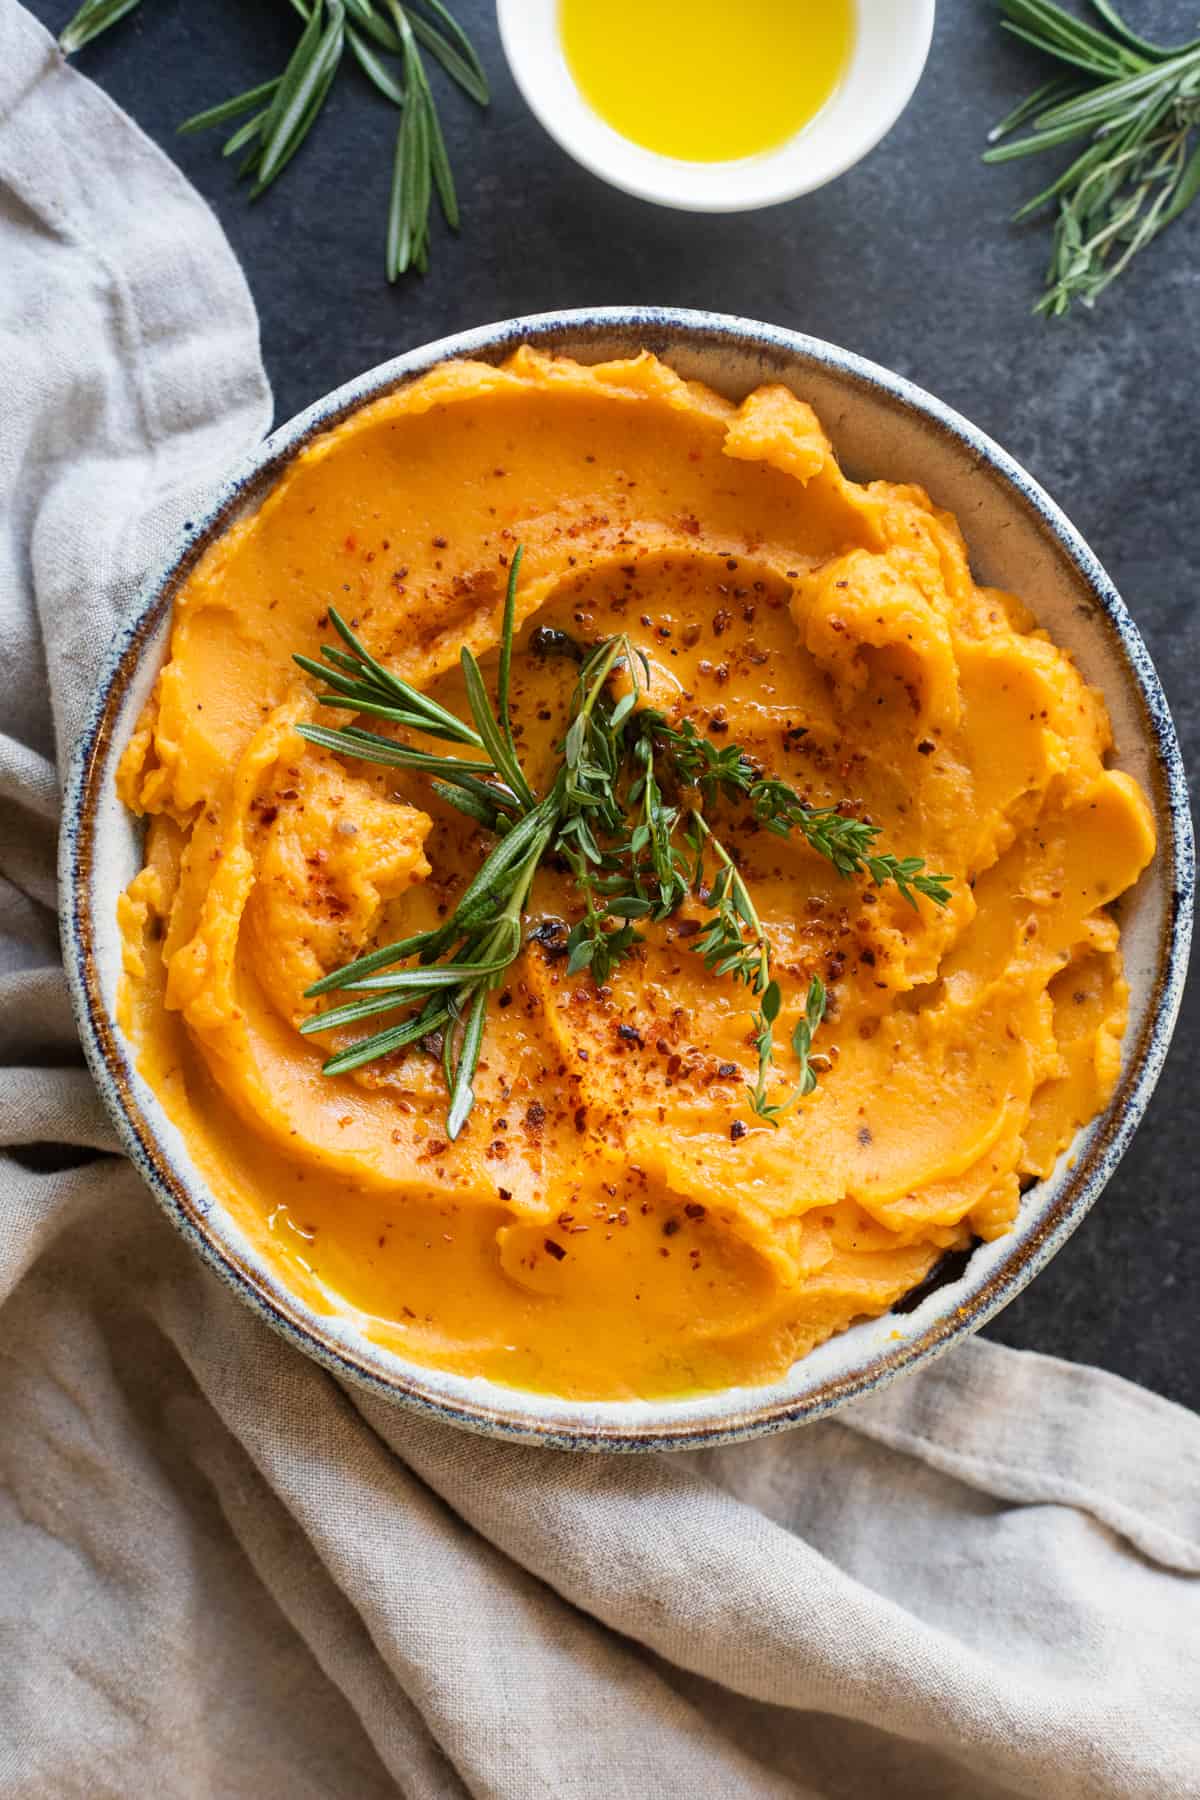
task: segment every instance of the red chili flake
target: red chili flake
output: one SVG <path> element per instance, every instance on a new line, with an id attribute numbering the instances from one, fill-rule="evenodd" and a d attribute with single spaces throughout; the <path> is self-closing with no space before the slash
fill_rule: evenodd
<path id="1" fill-rule="evenodd" d="M 546 1113 L 544 1105 L 539 1101 L 533 1100 L 526 1110 L 524 1117 L 525 1128 L 533 1135 L 539 1134 L 545 1125 Z"/>
<path id="2" fill-rule="evenodd" d="M 675 927 L 676 936 L 685 939 L 699 934 L 703 930 L 702 922 L 694 919 L 682 919 Z"/>
<path id="3" fill-rule="evenodd" d="M 662 1230 L 663 1235 L 669 1237 L 677 1234 L 680 1229 L 680 1221 L 676 1218 L 669 1218 L 663 1223 Z"/>
<path id="4" fill-rule="evenodd" d="M 547 1253 L 557 1261 L 563 1261 L 568 1253 L 565 1248 L 552 1239 L 548 1238 L 544 1240 L 544 1247 Z"/>
<path id="5" fill-rule="evenodd" d="M 498 1187 L 497 1191 L 500 1198 L 505 1201 L 512 1200 L 512 1191 L 502 1187 Z"/>
<path id="6" fill-rule="evenodd" d="M 587 1105 L 581 1105 L 575 1110 L 574 1117 L 574 1126 L 577 1133 L 582 1134 L 586 1131 L 587 1109 Z"/>
<path id="7" fill-rule="evenodd" d="M 438 535 L 432 539 L 432 546 L 438 549 L 444 549 L 448 547 L 448 541 L 444 536 Z"/>
<path id="8" fill-rule="evenodd" d="M 932 754 L 936 747 L 933 741 L 926 739 L 918 743 L 917 748 L 919 753 L 925 756 Z"/>
<path id="9" fill-rule="evenodd" d="M 685 1205 L 684 1209 L 686 1216 L 695 1221 L 703 1220 L 706 1216 L 706 1207 L 702 1204 L 693 1202 Z"/>
<path id="10" fill-rule="evenodd" d="M 721 636 L 733 621 L 733 613 L 721 607 L 715 614 L 712 622 L 714 635 Z"/>

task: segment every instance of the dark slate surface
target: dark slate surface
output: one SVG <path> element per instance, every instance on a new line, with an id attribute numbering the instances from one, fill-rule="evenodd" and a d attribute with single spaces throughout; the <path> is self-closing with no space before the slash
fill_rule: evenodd
<path id="1" fill-rule="evenodd" d="M 466 222 L 460 242 L 438 235 L 431 276 L 390 290 L 380 274 L 393 116 L 355 71 L 347 72 L 307 147 L 266 200 L 250 208 L 211 139 L 174 137 L 180 118 L 278 70 L 294 34 L 294 14 L 279 0 L 148 0 L 135 16 L 81 54 L 83 66 L 172 154 L 216 209 L 245 267 L 262 317 L 264 352 L 281 420 L 343 380 L 404 348 L 470 325 L 552 307 L 627 302 L 688 304 L 762 318 L 828 338 L 908 375 L 966 414 L 1016 455 L 1063 505 L 1112 571 L 1147 639 L 1170 697 L 1191 769 L 1200 759 L 1200 615 L 1193 546 L 1200 532 L 1200 439 L 1195 351 L 1200 320 L 1200 205 L 1088 315 L 1049 328 L 1028 315 L 1046 251 L 1043 231 L 1011 229 L 1005 219 L 1037 174 L 1036 165 L 985 169 L 977 159 L 984 129 L 1044 76 L 1040 62 L 997 30 L 991 0 L 946 0 L 925 79 L 903 120 L 866 162 L 823 192 L 756 216 L 706 218 L 662 211 L 614 193 L 567 161 L 529 116 L 507 76 L 489 0 L 457 0 L 494 76 L 495 101 L 486 119 L 443 80 L 437 83 Z M 1198 1407 L 1197 1293 L 1200 1286 L 1200 1105 L 1200 983 L 1192 983 L 1168 1068 L 1133 1146 L 1097 1208 L 1056 1260 L 990 1329 L 1002 1341 L 1100 1365 Z M 1131 21 L 1168 36 L 1193 30 L 1193 8 L 1172 0 L 1127 0 Z M 34 0 L 34 11 L 55 29 L 66 20 L 70 0 Z"/>

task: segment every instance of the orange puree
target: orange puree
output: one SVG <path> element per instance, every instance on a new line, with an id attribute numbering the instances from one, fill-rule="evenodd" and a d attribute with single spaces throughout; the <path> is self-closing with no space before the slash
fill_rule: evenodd
<path id="1" fill-rule="evenodd" d="M 1040 1175 L 1113 1090 L 1128 999 L 1110 902 L 1133 883 L 1153 852 L 1152 816 L 1140 788 L 1105 763 L 1111 735 L 1103 701 L 1013 597 L 974 585 L 957 525 L 916 487 L 846 481 L 812 409 L 778 386 L 733 405 L 648 356 L 591 369 L 522 349 L 502 368 L 454 362 L 356 413 L 299 455 L 261 506 L 211 546 L 176 602 L 169 658 L 120 770 L 124 799 L 149 817 L 145 868 L 120 902 L 127 951 L 123 1011 L 142 1063 L 215 1193 L 303 1299 L 420 1363 L 577 1398 L 681 1394 L 774 1377 L 817 1342 L 901 1298 L 949 1250 L 1010 1228 L 1023 1177 Z M 524 544 L 512 705 L 534 785 L 554 768 L 576 668 L 523 649 L 534 626 L 559 626 L 587 644 L 626 630 L 652 660 L 654 704 L 723 742 L 736 742 L 819 806 L 845 801 L 882 828 L 880 844 L 953 877 L 950 906 L 918 908 L 733 815 L 726 829 L 767 927 L 786 1004 L 776 1032 L 783 1083 L 791 1025 L 814 972 L 829 984 L 820 1086 L 773 1127 L 753 1117 L 743 1085 L 755 1066 L 745 991 L 704 971 L 686 913 L 658 927 L 604 989 L 566 973 L 555 925 L 581 913 L 567 875 L 544 866 L 534 886 L 528 944 L 490 1009 L 473 1115 L 450 1145 L 440 1062 L 422 1047 L 332 1079 L 320 1064 L 345 1038 L 300 1037 L 311 982 L 363 951 L 443 918 L 492 840 L 406 773 L 341 760 L 302 741 L 293 723 L 330 715 L 290 657 L 319 654 L 332 601 L 388 666 L 465 711 L 457 655 L 466 642 L 493 672 L 507 561 Z"/>

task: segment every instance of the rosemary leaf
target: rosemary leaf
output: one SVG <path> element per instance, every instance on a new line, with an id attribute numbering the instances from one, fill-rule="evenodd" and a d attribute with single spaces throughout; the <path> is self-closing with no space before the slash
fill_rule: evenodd
<path id="1" fill-rule="evenodd" d="M 327 975 L 305 990 L 305 998 L 316 997 L 332 990 L 342 988 L 358 977 L 364 976 L 390 963 L 407 959 L 420 954 L 432 944 L 444 942 L 444 931 L 440 929 L 416 934 L 389 946 L 384 946 Z"/>
<path id="2" fill-rule="evenodd" d="M 311 1035 L 351 1026 L 373 1016 L 397 1009 L 397 998 L 394 992 L 385 992 L 366 999 L 360 999 L 311 1016 L 298 1027 L 301 1035 Z M 410 998 L 417 999 L 418 995 L 412 994 Z"/>
<path id="3" fill-rule="evenodd" d="M 515 627 L 515 610 L 518 579 L 523 556 L 523 546 L 518 546 L 511 560 L 502 620 L 497 683 L 497 704 L 499 724 L 509 751 L 515 763 L 517 754 L 509 717 L 512 655 Z"/>
<path id="4" fill-rule="evenodd" d="M 566 972 L 603 983 L 641 941 L 637 925 L 667 919 L 694 896 L 708 909 L 691 947 L 714 976 L 745 986 L 757 1003 L 751 1032 L 759 1057 L 749 1105 L 771 1125 L 817 1085 L 813 1041 L 825 1015 L 826 989 L 815 975 L 790 1040 L 798 1075 L 782 1099 L 771 1097 L 775 1028 L 784 999 L 771 969 L 771 944 L 738 861 L 714 831 L 704 809 L 731 802 L 777 836 L 798 835 L 842 876 L 890 883 L 914 909 L 921 897 L 943 907 L 950 898 L 949 877 L 929 873 L 920 857 L 901 858 L 878 847 L 879 827 L 831 808 L 813 808 L 783 781 L 765 775 L 740 745 L 714 746 L 687 722 L 677 728 L 641 702 L 650 664 L 624 635 L 577 652 L 581 659 L 558 771 L 549 792 L 536 799 L 521 768 L 509 714 L 521 553 L 519 546 L 510 567 L 501 623 L 496 707 L 490 702 L 478 662 L 464 646 L 462 665 L 476 744 L 488 760 L 471 761 L 417 751 L 354 725 L 339 731 L 308 725 L 296 727 L 309 740 L 342 755 L 425 772 L 438 796 L 497 837 L 448 919 L 436 928 L 370 951 L 312 985 L 309 998 L 338 991 L 341 1003 L 304 1021 L 308 1036 L 355 1025 L 392 1008 L 410 1010 L 404 1021 L 352 1044 L 324 1064 L 327 1074 L 345 1073 L 439 1031 L 451 1137 L 462 1132 L 471 1113 L 489 996 L 522 949 L 524 913 L 536 873 L 548 851 L 563 859 L 573 878 L 584 910 L 568 932 Z M 451 737 L 470 729 L 373 659 L 345 621 L 331 609 L 330 617 L 346 648 L 323 645 L 321 661 L 298 655 L 300 669 L 328 683 L 326 704 L 365 709 Z M 611 691 L 617 673 L 627 678 L 622 692 Z M 529 654 L 545 654 L 536 633 Z"/>
<path id="5" fill-rule="evenodd" d="M 478 793 L 459 784 L 453 784 L 442 781 L 433 781 L 430 786 L 446 803 L 489 830 L 500 830 L 501 815 L 494 804 L 480 797 Z"/>
<path id="6" fill-rule="evenodd" d="M 240 127 L 232 133 L 222 148 L 222 157 L 230 157 L 242 149 L 260 133 L 264 122 L 269 117 L 269 109 L 265 109 L 254 115 Z"/>
<path id="7" fill-rule="evenodd" d="M 485 749 L 503 780 L 527 805 L 533 805 L 534 798 L 518 759 L 506 724 L 498 720 L 492 711 L 478 663 L 469 647 L 464 645 L 461 652 L 461 663 L 472 715 Z"/>
<path id="8" fill-rule="evenodd" d="M 451 77 L 480 107 L 486 107 L 491 99 L 486 76 L 476 57 L 472 62 L 459 53 L 449 41 L 417 13 L 410 10 L 407 16 L 413 34 L 436 58 Z"/>
<path id="9" fill-rule="evenodd" d="M 59 36 L 59 45 L 64 54 L 72 54 L 137 7 L 141 0 L 85 0 Z"/>
<path id="10" fill-rule="evenodd" d="M 1076 302 L 1090 307 L 1131 261 L 1200 196 L 1200 172 L 1190 138 L 1200 122 L 1200 38 L 1172 49 L 1152 43 L 1131 30 L 1111 0 L 1090 0 L 1101 26 L 1082 20 L 1052 0 L 999 0 L 1003 27 L 1044 53 L 1079 70 L 1090 80 L 1071 79 L 1058 91 L 1049 83 L 1012 111 L 992 132 L 984 161 L 1004 163 L 1087 137 L 1090 144 L 1058 177 L 1023 205 L 1015 217 L 1022 220 L 1052 202 L 1057 208 L 1045 288 L 1034 310 L 1059 317 Z M 1025 124 L 1028 135 L 1010 140 L 1009 133 Z"/>
<path id="11" fill-rule="evenodd" d="M 344 0 L 348 12 L 356 23 L 384 50 L 398 54 L 401 49 L 400 39 L 390 23 L 382 17 L 371 0 Z"/>

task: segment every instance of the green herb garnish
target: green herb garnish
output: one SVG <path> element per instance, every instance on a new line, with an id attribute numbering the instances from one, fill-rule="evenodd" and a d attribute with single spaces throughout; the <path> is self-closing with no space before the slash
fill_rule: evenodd
<path id="1" fill-rule="evenodd" d="M 695 898 L 708 914 L 693 930 L 693 949 L 712 973 L 744 985 L 757 1002 L 752 1025 L 759 1070 L 749 1095 L 753 1112 L 772 1124 L 817 1085 L 813 1040 L 825 1014 L 827 994 L 819 976 L 813 974 L 791 1042 L 798 1078 L 784 1096 L 773 1100 L 774 1029 L 784 1004 L 765 931 L 737 860 L 714 832 L 709 816 L 723 803 L 743 805 L 758 825 L 786 839 L 795 833 L 845 878 L 863 874 L 879 886 L 889 881 L 914 908 L 920 895 L 942 907 L 949 901 L 949 877 L 926 873 L 923 861 L 875 851 L 880 828 L 832 809 L 811 808 L 788 784 L 766 776 L 738 744 L 716 748 L 687 722 L 677 727 L 642 701 L 650 669 L 644 654 L 623 635 L 583 652 L 558 768 L 546 794 L 537 796 L 522 767 L 508 709 L 521 551 L 518 547 L 510 567 L 500 640 L 497 698 L 493 709 L 480 667 L 469 647 L 460 655 L 472 721 L 466 722 L 385 669 L 332 607 L 328 616 L 342 643 L 322 646 L 323 661 L 297 655 L 297 665 L 324 684 L 317 697 L 325 706 L 360 712 L 455 746 L 459 755 L 415 748 L 361 727 L 296 726 L 307 740 L 344 756 L 425 773 L 440 796 L 498 837 L 444 925 L 369 952 L 310 986 L 306 997 L 355 996 L 304 1021 L 305 1034 L 340 1029 L 402 1007 L 412 1009 L 404 1021 L 354 1042 L 324 1063 L 326 1074 L 341 1074 L 420 1041 L 441 1054 L 450 1101 L 446 1130 L 455 1139 L 469 1117 L 489 998 L 523 948 L 525 912 L 538 866 L 551 854 L 568 867 L 585 909 L 567 937 L 567 974 L 589 973 L 601 985 L 642 940 L 637 923 L 664 920 Z"/>
<path id="2" fill-rule="evenodd" d="M 1073 72 L 1038 89 L 991 131 L 985 161 L 1007 161 L 1088 138 L 1088 145 L 1054 181 L 1026 203 L 1015 216 L 1021 220 L 1049 205 L 1058 205 L 1045 290 L 1034 310 L 1060 317 L 1076 300 L 1089 308 L 1140 252 L 1200 195 L 1200 148 L 1191 150 L 1191 135 L 1200 120 L 1200 38 L 1174 48 L 1153 44 L 1132 31 L 1109 0 L 1090 0 L 1107 30 L 1071 14 L 1053 0 L 999 0 L 1005 30 L 1067 65 Z M 1007 143 L 998 142 L 1020 126 L 1032 126 L 1028 135 Z"/>
<path id="3" fill-rule="evenodd" d="M 283 73 L 192 116 L 178 128 L 186 134 L 244 119 L 224 142 L 223 156 L 244 152 L 237 176 L 252 178 L 251 199 L 257 198 L 279 177 L 314 125 L 348 49 L 371 83 L 400 110 L 386 236 L 386 270 L 390 282 L 409 269 L 424 273 L 428 266 L 431 203 L 435 192 L 449 227 L 457 231 L 460 220 L 455 188 L 433 94 L 426 75 L 421 48 L 428 50 L 458 85 L 483 108 L 490 102 L 487 76 L 467 34 L 439 0 L 421 0 L 424 13 L 405 0 L 289 0 L 305 25 Z M 140 0 L 85 0 L 58 39 L 65 54 L 74 53 L 140 4 Z"/>

